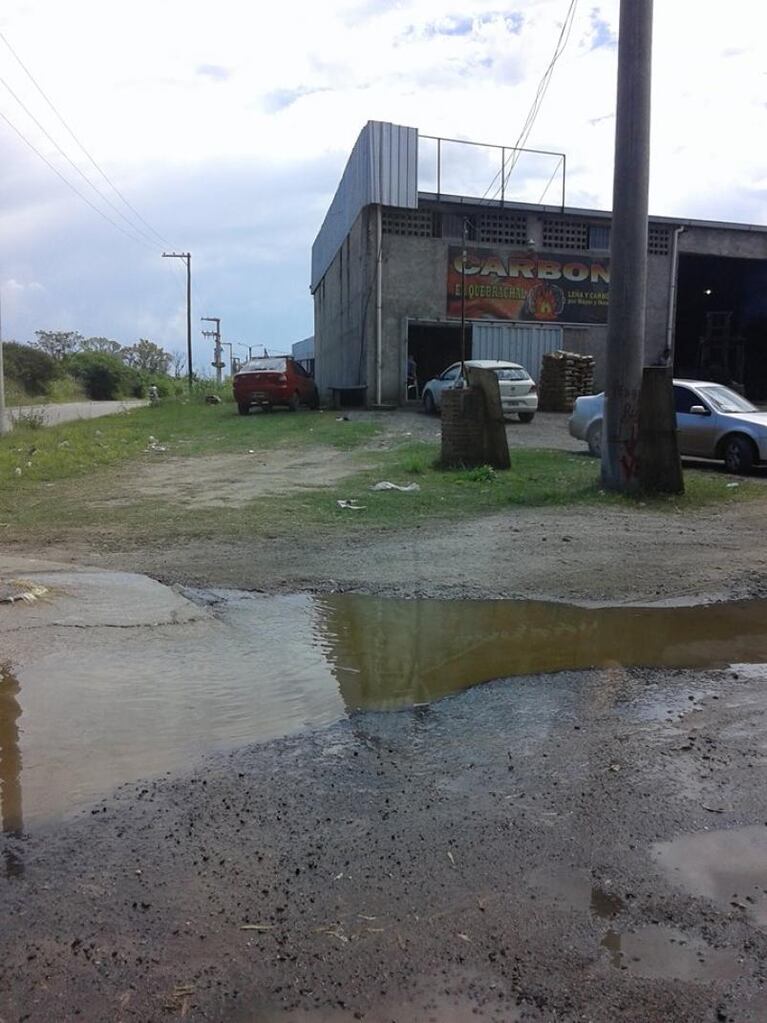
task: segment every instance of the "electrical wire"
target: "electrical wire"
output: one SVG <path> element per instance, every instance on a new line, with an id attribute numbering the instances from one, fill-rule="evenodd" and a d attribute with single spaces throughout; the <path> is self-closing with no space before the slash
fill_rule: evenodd
<path id="1" fill-rule="evenodd" d="M 45 127 L 29 109 L 23 101 L 6 81 L 0 75 L 0 82 L 17 102 L 28 116 L 51 143 L 57 151 L 95 193 L 98 197 L 108 205 L 128 226 L 135 233 L 153 246 L 157 245 L 153 238 L 144 230 L 135 226 L 109 198 L 102 193 L 84 173 L 81 169 L 69 156 Z"/>
<path id="2" fill-rule="evenodd" d="M 85 195 L 66 177 L 59 170 L 55 165 L 31 143 L 17 126 L 8 118 L 6 114 L 0 111 L 0 116 L 28 147 L 85 203 L 100 216 L 133 242 L 141 245 L 154 252 L 154 248 L 140 236 L 130 234 L 118 223 L 111 218 L 98 207 Z"/>
<path id="3" fill-rule="evenodd" d="M 171 243 L 152 226 L 127 199 L 97 162 L 66 121 L 53 102 L 46 93 L 3 33 L 0 30 L 0 38 L 29 78 L 62 125 L 95 169 L 124 204 L 159 241 L 168 247 L 172 247 Z"/>
<path id="4" fill-rule="evenodd" d="M 560 157 L 550 178 L 538 202 L 538 205 L 542 205 L 546 195 L 563 163 L 563 157 Z"/>
<path id="5" fill-rule="evenodd" d="M 512 150 L 509 169 L 507 174 L 505 163 L 495 175 L 482 197 L 486 198 L 500 177 L 502 182 L 496 189 L 491 198 L 496 199 L 501 192 L 505 192 L 505 187 L 518 161 L 531 132 L 540 110 L 551 80 L 555 66 L 566 48 L 573 26 L 578 0 L 571 0 L 551 59 L 541 78 L 533 101 L 517 140 Z"/>

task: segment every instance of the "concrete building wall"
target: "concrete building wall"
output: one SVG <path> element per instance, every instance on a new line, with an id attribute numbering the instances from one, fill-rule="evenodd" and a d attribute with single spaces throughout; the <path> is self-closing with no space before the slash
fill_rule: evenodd
<path id="1" fill-rule="evenodd" d="M 665 354 L 668 342 L 667 338 L 672 266 L 672 254 L 670 250 L 668 255 L 648 255 L 645 350 L 645 365 L 659 365 L 666 361 Z"/>
<path id="2" fill-rule="evenodd" d="M 328 400 L 330 386 L 352 386 L 372 382 L 367 361 L 369 351 L 373 346 L 375 315 L 375 278 L 374 227 L 374 217 L 370 217 L 367 209 L 360 213 L 314 292 L 315 346 L 315 377 L 322 400 Z"/>
<path id="3" fill-rule="evenodd" d="M 457 243 L 453 239 L 383 235 L 384 266 L 383 275 L 384 401 L 400 401 L 403 393 L 408 318 L 455 323 L 455 319 L 447 317 L 447 263 L 449 246 Z M 649 255 L 648 267 L 647 338 L 646 357 L 647 364 L 656 362 L 666 345 L 671 263 L 671 253 L 664 255 Z M 606 324 L 563 324 L 564 346 L 570 350 L 595 357 L 595 380 L 598 387 L 603 386 L 606 366 Z M 542 232 L 541 218 L 530 216 L 528 222 L 530 238 L 540 239 Z M 482 249 L 481 245 L 472 242 L 472 249 Z M 574 260 L 583 253 L 573 252 Z M 374 365 L 369 378 L 374 380 Z M 492 251 L 499 246 L 485 246 Z"/>
<path id="4" fill-rule="evenodd" d="M 330 385 L 368 384 L 368 403 L 376 401 L 376 292 L 377 208 L 371 205 L 361 212 L 315 292 L 316 375 L 323 399 Z M 456 325 L 455 317 L 447 318 L 447 264 L 449 247 L 461 243 L 456 237 L 433 237 L 427 220 L 413 221 L 413 233 L 383 233 L 381 241 L 382 267 L 382 402 L 401 403 L 405 390 L 408 319 Z M 646 327 L 645 363 L 651 365 L 668 360 L 668 333 L 675 222 L 651 220 Z M 688 223 L 679 238 L 679 254 L 691 253 L 727 257 L 767 259 L 767 230 Z M 595 385 L 601 389 L 605 384 L 607 329 L 605 324 L 562 324 L 564 348 L 595 357 Z M 551 212 L 526 209 L 527 235 L 536 254 L 546 257 L 543 224 Z M 454 220 L 464 212 L 453 204 L 430 201 L 408 216 L 427 217 L 434 213 L 434 234 L 438 235 L 441 209 Z M 519 253 L 523 248 L 470 241 L 471 248 Z M 573 259 L 601 253 L 584 249 L 572 251 Z M 594 215 L 593 224 L 609 226 L 609 217 Z M 574 220 L 591 223 L 584 210 Z M 399 214 L 395 208 L 391 215 L 394 224 Z"/>
<path id="5" fill-rule="evenodd" d="M 416 317 L 428 320 L 446 320 L 446 287 L 447 241 L 440 239 L 383 235 L 383 364 L 382 397 L 385 402 L 400 402 L 404 394 L 406 364 L 407 319 Z M 374 379 L 375 371 L 373 366 L 370 379 Z"/>
<path id="6" fill-rule="evenodd" d="M 745 225 L 741 228 L 706 227 L 697 225 L 686 226 L 679 238 L 679 253 L 718 256 L 736 258 L 767 259 L 767 230 L 751 230 Z"/>

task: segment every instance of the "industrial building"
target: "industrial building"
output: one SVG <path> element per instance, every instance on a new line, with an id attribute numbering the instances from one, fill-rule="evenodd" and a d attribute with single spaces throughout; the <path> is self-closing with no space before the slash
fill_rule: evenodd
<path id="1" fill-rule="evenodd" d="M 460 357 L 501 358 L 522 363 L 537 379 L 542 353 L 561 348 L 595 356 L 597 389 L 604 383 L 609 285 L 610 212 L 567 207 L 565 154 L 540 154 L 559 158 L 562 202 L 557 205 L 512 201 L 509 170 L 517 150 L 420 135 L 416 128 L 369 121 L 359 136 L 312 249 L 311 289 L 314 301 L 314 351 L 316 380 L 323 398 L 334 388 L 358 388 L 368 404 L 400 404 L 417 396 L 424 383 Z M 673 364 L 675 374 L 737 383 L 751 399 L 767 399 L 767 226 L 649 217 L 646 365 Z M 452 177 L 457 180 L 463 152 L 467 166 L 477 166 L 477 154 L 499 162 L 494 197 L 471 195 L 471 188 L 452 190 L 446 179 L 446 154 L 450 152 Z M 418 388 L 407 388 L 408 359 L 416 363 Z"/>

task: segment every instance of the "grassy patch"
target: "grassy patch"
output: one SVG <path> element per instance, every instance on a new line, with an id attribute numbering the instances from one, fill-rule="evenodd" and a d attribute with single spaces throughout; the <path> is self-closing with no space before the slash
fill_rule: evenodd
<path id="1" fill-rule="evenodd" d="M 517 449 L 512 452 L 512 469 L 500 472 L 487 467 L 466 470 L 443 470 L 436 467 L 438 446 L 412 443 L 385 453 L 378 465 L 305 500 L 294 511 L 294 524 L 348 524 L 360 526 L 396 527 L 426 520 L 465 518 L 522 507 L 590 505 L 674 511 L 697 508 L 716 502 L 730 503 L 767 495 L 761 482 L 744 480 L 732 487 L 733 478 L 714 472 L 687 469 L 685 473 L 686 494 L 678 497 L 628 498 L 602 491 L 599 482 L 599 463 L 588 456 L 551 450 Z M 399 484 L 417 482 L 421 490 L 413 494 L 394 491 L 371 492 L 370 486 L 383 478 Z M 337 508 L 337 499 L 351 499 L 365 506 L 363 511 Z"/>
<path id="2" fill-rule="evenodd" d="M 383 426 L 368 422 L 337 422 L 335 413 L 259 413 L 240 418 L 231 402 L 209 406 L 198 400 L 168 402 L 119 415 L 44 429 L 20 428 L 0 441 L 0 539 L 47 542 L 75 536 L 122 545 L 218 538 L 297 536 L 310 530 L 355 534 L 375 529 L 398 529 L 424 523 L 474 518 L 524 507 L 567 507 L 582 505 L 675 511 L 692 510 L 714 502 L 729 503 L 767 496 L 763 481 L 734 480 L 721 472 L 689 469 L 685 472 L 686 492 L 683 497 L 636 501 L 601 491 L 598 480 L 599 462 L 584 455 L 551 450 L 513 449 L 511 470 L 478 469 L 447 471 L 436 468 L 438 447 L 434 444 L 385 438 L 390 447 L 377 443 L 359 451 Z M 171 487 L 155 496 L 131 495 L 130 477 L 110 470 L 126 467 L 140 479 L 144 465 L 174 457 L 190 458 L 188 481 L 195 483 L 194 457 L 282 449 L 308 450 L 325 446 L 349 451 L 347 465 L 352 474 L 328 486 L 254 498 L 248 502 L 201 508 L 184 500 Z M 371 491 L 370 486 L 383 480 L 420 486 L 418 492 Z M 354 499 L 363 509 L 339 508 L 337 501 Z M 256 461 L 242 471 L 260 472 Z"/>
<path id="3" fill-rule="evenodd" d="M 104 467 L 117 465 L 157 450 L 181 456 L 190 456 L 313 444 L 326 444 L 342 449 L 350 449 L 371 438 L 377 429 L 372 423 L 337 423 L 332 413 L 257 413 L 246 418 L 237 415 L 233 404 L 207 405 L 201 402 L 168 401 L 156 407 L 147 407 L 97 419 L 78 421 L 40 429 L 31 421 L 22 423 L 0 441 L 0 481 L 6 489 L 11 480 L 17 485 L 27 482 L 47 482 L 82 476 Z"/>

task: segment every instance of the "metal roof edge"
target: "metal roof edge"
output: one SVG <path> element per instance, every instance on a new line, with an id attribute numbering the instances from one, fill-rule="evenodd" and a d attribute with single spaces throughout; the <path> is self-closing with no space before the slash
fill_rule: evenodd
<path id="1" fill-rule="evenodd" d="M 418 191 L 418 199 L 437 203 L 479 207 L 483 206 L 495 210 L 499 209 L 557 215 L 568 215 L 602 219 L 612 219 L 612 211 L 565 206 L 564 211 L 561 206 L 505 201 L 481 199 L 464 196 L 456 196 Z M 767 225 L 761 225 L 724 221 L 702 220 L 692 218 L 660 216 L 650 214 L 649 220 L 653 223 L 675 226 L 726 229 L 750 232 L 767 233 Z"/>

